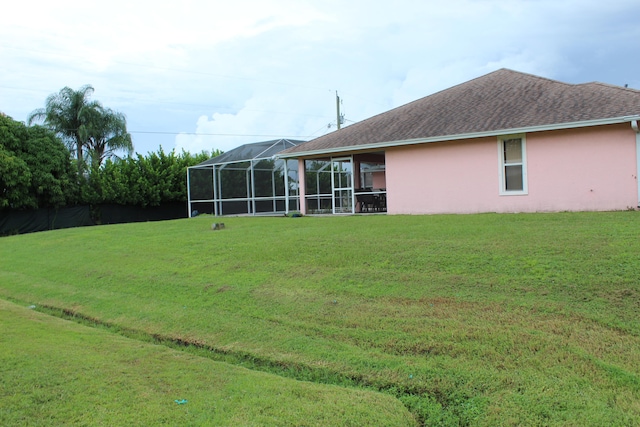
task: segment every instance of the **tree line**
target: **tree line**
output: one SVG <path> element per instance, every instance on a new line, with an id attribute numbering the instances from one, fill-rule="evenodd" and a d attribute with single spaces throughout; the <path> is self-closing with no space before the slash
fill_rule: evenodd
<path id="1" fill-rule="evenodd" d="M 167 153 L 160 147 L 157 152 L 134 156 L 131 136 L 126 129 L 125 115 L 105 107 L 89 98 L 94 88 L 85 85 L 78 92 L 67 87 L 47 98 L 45 107 L 30 113 L 26 124 L 0 113 L 0 210 L 16 210 L 60 207 L 77 205 L 116 204 L 146 207 L 172 202 L 186 202 L 186 169 L 222 152 L 217 150 L 211 153 L 204 151 L 194 155 L 184 151 L 177 153 L 173 150 Z"/>

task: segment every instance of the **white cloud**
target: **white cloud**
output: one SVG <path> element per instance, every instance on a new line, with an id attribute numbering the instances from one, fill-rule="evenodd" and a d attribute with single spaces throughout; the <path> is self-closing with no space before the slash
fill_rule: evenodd
<path id="1" fill-rule="evenodd" d="M 564 1 L 452 0 L 442 3 L 408 0 L 385 3 L 357 0 L 342 2 L 335 0 L 263 0 L 156 2 L 113 1 L 104 3 L 63 0 L 54 3 L 37 0 L 26 3 L 14 2 L 8 7 L 11 19 L 5 19 L 0 27 L 0 109 L 20 120 L 32 110 L 42 106 L 47 95 L 65 86 L 76 88 L 88 83 L 96 87 L 95 98 L 127 115 L 130 129 L 149 133 L 133 133 L 138 152 L 177 147 L 194 151 L 231 148 L 245 142 L 271 139 L 271 135 L 291 136 L 322 135 L 327 124 L 335 120 L 335 90 L 341 94 L 345 118 L 354 122 L 502 67 L 576 83 L 597 80 L 640 88 L 637 72 L 640 61 L 631 49 L 640 37 L 640 28 L 635 21 L 636 0 L 621 0 L 613 3 L 571 0 Z M 245 137 L 197 134 L 254 135 Z"/>
<path id="2" fill-rule="evenodd" d="M 278 88 L 260 91 L 248 100 L 236 113 L 214 113 L 209 116 L 200 116 L 195 124 L 195 132 L 191 134 L 181 134 L 176 137 L 176 147 L 191 152 L 216 149 L 227 151 L 240 145 L 246 143 L 282 138 L 297 139 L 309 139 L 312 135 L 319 136 L 327 131 L 327 124 L 335 120 L 335 116 L 323 114 L 326 110 L 331 111 L 335 104 L 334 94 L 326 91 L 308 91 L 296 96 L 291 93 L 295 88 L 285 86 L 284 90 L 278 92 Z M 293 98 L 297 103 L 290 103 Z"/>

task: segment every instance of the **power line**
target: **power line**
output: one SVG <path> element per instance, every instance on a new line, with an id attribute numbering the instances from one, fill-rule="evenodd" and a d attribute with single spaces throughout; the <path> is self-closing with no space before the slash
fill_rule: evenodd
<path id="1" fill-rule="evenodd" d="M 301 87 L 317 90 L 323 90 L 332 91 L 332 90 L 309 85 L 260 79 L 219 74 L 201 71 L 126 62 L 113 60 L 112 64 L 126 65 L 127 66 L 170 71 L 184 73 L 230 79 L 252 81 L 284 86 Z M 133 134 L 181 135 L 240 137 L 283 137 L 282 135 L 260 134 L 207 133 L 162 131 L 135 131 L 128 131 Z M 61 50 L 53 51 L 44 51 L 0 44 L 0 48 L 12 49 L 20 52 L 31 53 L 48 56 L 56 56 L 75 59 L 84 62 L 90 62 L 84 57 L 62 52 Z M 144 100 L 140 98 L 130 97 L 127 98 L 111 97 L 111 99 L 118 99 L 128 101 L 148 102 L 150 103 L 170 105 L 179 105 L 200 108 L 207 108 L 220 109 L 219 106 L 199 104 L 164 101 Z M 243 108 L 242 111 L 251 111 L 272 114 L 282 114 L 312 117 L 328 117 L 324 115 L 312 114 L 302 114 L 298 112 L 289 112 L 249 109 Z M 2 88 L 13 90 L 43 93 L 48 91 L 29 88 L 22 88 L 6 86 L 0 86 Z M 309 135 L 287 136 L 293 138 L 313 138 L 318 132 L 324 128 L 324 126 Z M 338 129 L 345 119 L 344 116 L 338 118 L 337 124 Z M 231 111 L 235 111 L 228 107 L 224 110 Z M 336 91 L 336 98 L 338 99 Z"/>
<path id="2" fill-rule="evenodd" d="M 207 133 L 185 132 L 154 131 L 142 131 L 130 130 L 129 133 L 148 134 L 175 135 L 184 135 L 207 136 L 222 136 L 245 137 L 263 137 L 286 138 L 312 138 L 314 135 L 293 135 L 271 134 L 238 134 L 216 133 Z"/>
<path id="3" fill-rule="evenodd" d="M 272 134 L 245 134 L 223 133 L 211 133 L 189 132 L 163 131 L 155 131 L 133 130 L 127 130 L 128 133 L 133 134 L 147 134 L 170 135 L 175 135 L 173 136 L 182 135 L 207 136 L 219 136 L 242 137 L 262 137 L 285 138 L 312 138 L 315 136 L 313 134 L 309 135 L 294 135 Z M 65 129 L 65 131 L 75 131 L 75 129 Z"/>
<path id="4" fill-rule="evenodd" d="M 331 122 L 328 126 L 326 125 L 321 126 L 320 128 L 313 132 L 312 132 L 310 137 L 315 137 L 317 133 L 331 126 Z"/>

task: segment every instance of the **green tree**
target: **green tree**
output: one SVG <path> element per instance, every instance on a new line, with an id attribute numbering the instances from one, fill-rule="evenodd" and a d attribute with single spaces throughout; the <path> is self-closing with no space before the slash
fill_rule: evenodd
<path id="1" fill-rule="evenodd" d="M 96 101 L 91 101 L 90 97 L 95 89 L 90 85 L 86 85 L 76 91 L 66 86 L 58 92 L 47 97 L 45 107 L 33 111 L 29 116 L 27 121 L 30 126 L 37 121 L 42 121 L 46 126 L 54 131 L 68 144 L 69 150 L 75 153 L 80 168 L 84 161 L 83 151 L 87 138 L 87 130 L 88 118 L 92 110 L 101 105 Z"/>
<path id="2" fill-rule="evenodd" d="M 64 87 L 57 93 L 50 95 L 46 100 L 44 108 L 34 110 L 28 117 L 28 125 L 40 120 L 44 125 L 58 134 L 65 142 L 70 150 L 75 153 L 79 170 L 83 171 L 87 160 L 101 165 L 105 158 L 113 156 L 116 151 L 124 150 L 129 154 L 133 151 L 133 147 L 130 134 L 126 130 L 126 120 L 123 114 L 104 107 L 97 101 L 92 101 L 90 98 L 94 91 L 93 86 L 85 85 L 76 91 L 68 87 Z"/>
<path id="3" fill-rule="evenodd" d="M 139 155 L 122 159 L 107 159 L 102 167 L 92 166 L 90 178 L 91 196 L 92 203 L 109 203 L 125 205 L 148 206 L 157 206 L 163 203 L 174 202 L 186 202 L 186 171 L 188 167 L 200 163 L 208 158 L 208 153 L 193 155 L 184 151 L 178 155 L 173 150 L 167 154 L 160 146 L 159 151 L 149 153 L 145 156 Z"/>
<path id="4" fill-rule="evenodd" d="M 69 151 L 60 139 L 56 137 L 54 133 L 40 126 L 26 127 L 23 123 L 15 121 L 9 117 L 0 115 L 0 208 L 20 209 L 24 208 L 57 207 L 77 201 L 79 191 L 76 181 L 75 171 L 71 160 Z"/>
<path id="5" fill-rule="evenodd" d="M 115 154 L 119 151 L 124 151 L 130 156 L 133 152 L 133 146 L 131 136 L 127 131 L 126 124 L 126 119 L 124 114 L 118 112 L 101 106 L 98 106 L 87 111 L 87 123 L 85 127 L 86 139 L 85 146 L 92 164 L 97 164 L 98 167 L 102 165 L 105 159 L 110 158 L 120 158 Z"/>
<path id="6" fill-rule="evenodd" d="M 6 149 L 0 143 L 0 209 L 25 207 L 30 205 L 33 207 L 33 199 L 29 197 L 29 186 L 31 175 L 27 165 L 24 161 Z"/>

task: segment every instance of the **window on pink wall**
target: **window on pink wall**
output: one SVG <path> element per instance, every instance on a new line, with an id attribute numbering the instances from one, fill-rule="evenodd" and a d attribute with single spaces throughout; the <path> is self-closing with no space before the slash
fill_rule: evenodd
<path id="1" fill-rule="evenodd" d="M 500 159 L 500 194 L 505 195 L 518 195 L 527 194 L 526 165 L 526 148 L 525 137 L 522 135 L 507 136 L 498 138 L 498 144 Z"/>

